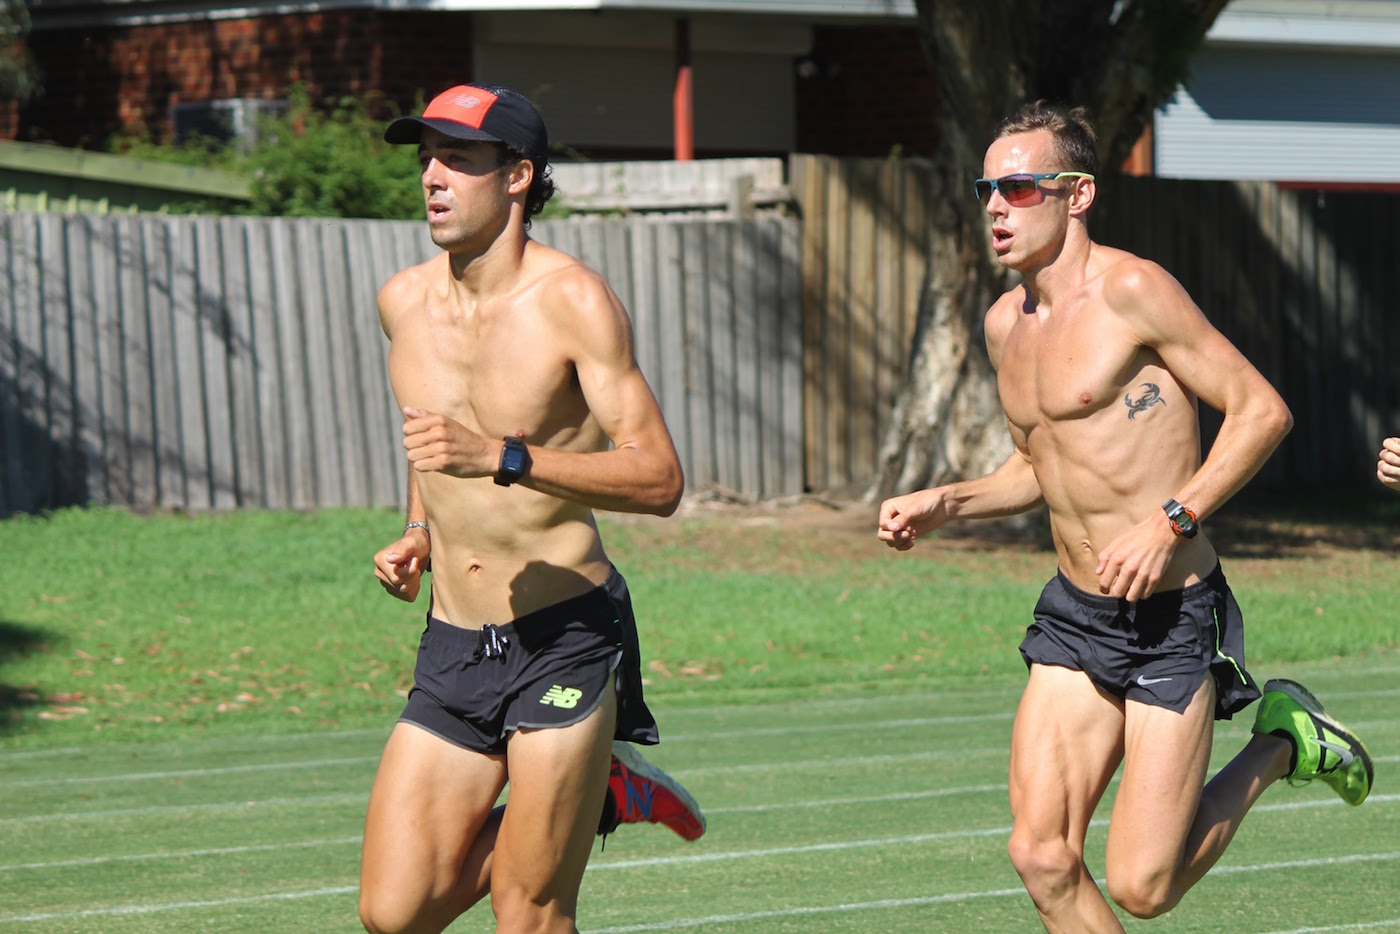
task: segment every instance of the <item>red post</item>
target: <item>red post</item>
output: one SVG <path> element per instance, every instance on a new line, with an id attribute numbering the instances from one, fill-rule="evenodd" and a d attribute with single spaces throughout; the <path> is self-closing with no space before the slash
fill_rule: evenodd
<path id="1" fill-rule="evenodd" d="M 680 161 L 689 161 L 694 159 L 693 97 L 689 19 L 679 17 L 676 22 L 675 39 L 676 73 L 673 101 L 674 138 L 675 160 Z"/>

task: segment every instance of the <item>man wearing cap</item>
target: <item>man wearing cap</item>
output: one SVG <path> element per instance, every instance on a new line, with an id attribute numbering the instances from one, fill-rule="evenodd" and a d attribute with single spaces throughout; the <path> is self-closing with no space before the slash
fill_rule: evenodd
<path id="1" fill-rule="evenodd" d="M 664 823 L 688 840 L 704 833 L 704 816 L 684 789 L 638 755 L 629 742 L 657 743 L 658 729 L 643 699 L 637 635 L 626 584 L 605 554 L 592 509 L 671 515 L 684 483 L 678 457 L 652 392 L 636 364 L 629 317 L 602 277 L 573 258 L 530 239 L 526 230 L 552 194 L 545 124 L 527 99 L 505 87 L 462 85 L 436 96 L 421 115 L 392 121 L 384 139 L 418 146 L 429 231 L 443 253 L 394 275 L 378 293 L 391 385 L 404 415 L 403 442 L 410 465 L 407 524 L 402 537 L 375 556 L 376 575 L 390 595 L 412 602 L 426 570 L 433 571 L 427 618 L 407 704 L 385 747 L 369 801 L 362 857 L 360 915 L 368 931 L 440 931 L 489 892 L 499 931 L 574 932 L 578 892 L 594 835 L 637 820 Z M 509 782 L 508 804 L 495 804 Z"/>

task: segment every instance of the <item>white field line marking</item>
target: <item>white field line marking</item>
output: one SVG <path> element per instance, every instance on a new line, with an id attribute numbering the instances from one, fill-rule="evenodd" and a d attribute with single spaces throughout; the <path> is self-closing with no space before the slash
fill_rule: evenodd
<path id="1" fill-rule="evenodd" d="M 365 796 L 356 792 L 300 797 L 296 796 L 227 802 L 179 805 L 158 805 L 101 811 L 61 812 L 0 818 L 0 826 L 63 820 L 82 820 L 144 816 L 156 814 L 284 805 L 298 806 L 311 803 L 336 803 L 362 800 Z M 856 758 L 805 760 L 793 763 L 753 763 L 745 765 L 728 765 L 674 770 L 672 775 L 687 777 L 710 774 L 753 773 L 778 769 L 786 771 L 815 767 L 837 767 L 878 764 L 894 764 L 942 757 L 943 753 L 925 752 Z M 999 746 L 994 748 L 963 750 L 962 756 L 1004 755 L 1004 747 Z M 1400 761 L 1400 755 L 1373 758 L 1374 763 L 1389 763 Z M 1313 806 L 1309 803 L 1300 805 L 1276 805 L 1256 806 L 1253 810 L 1267 810 L 1274 807 Z M 1391 797 L 1372 795 L 1368 801 L 1386 801 Z M 778 805 L 754 806 L 755 811 Z"/>
<path id="2" fill-rule="evenodd" d="M 295 900 L 358 893 L 358 885 L 329 887 L 311 890 L 219 899 L 121 906 L 88 909 L 69 912 L 50 912 L 0 917 L 1 924 L 108 916 L 125 916 L 175 910 L 208 908 L 273 901 Z"/>
<path id="3" fill-rule="evenodd" d="M 770 849 L 741 850 L 607 862 L 588 865 L 587 871 L 603 871 L 622 868 L 698 863 L 802 853 L 850 849 L 884 845 L 922 843 L 936 840 L 961 839 L 998 835 L 1009 837 L 1012 827 L 1004 827 L 921 834 L 901 837 L 796 846 Z M 1322 807 L 1343 806 L 1341 800 L 1322 800 L 1310 802 L 1282 805 L 1256 805 L 1250 812 L 1295 810 Z M 1354 857 L 1339 857 L 1293 863 L 1275 863 L 1265 864 L 1267 868 L 1291 867 L 1297 865 L 1322 865 L 1351 861 Z M 1400 801 L 1400 794 L 1384 796 L 1373 796 L 1370 800 L 1389 802 Z M 1100 828 L 1108 826 L 1108 818 L 1091 820 L 1090 827 Z M 1249 871 L 1241 868 L 1228 869 L 1218 866 L 1210 872 Z M 1400 854 L 1384 854 L 1371 859 L 1400 858 Z"/>
<path id="4" fill-rule="evenodd" d="M 1367 922 L 1361 922 L 1321 927 L 1308 927 L 1285 931 L 1268 932 L 1268 934 L 1323 934 L 1323 932 L 1355 931 L 1370 930 L 1391 927 L 1400 927 L 1400 918 Z"/>
<path id="5" fill-rule="evenodd" d="M 250 845 L 220 848 L 212 848 L 156 853 L 77 858 L 47 862 L 0 865 L 0 872 L 23 870 L 42 870 L 125 862 L 131 862 L 213 856 L 225 856 L 259 852 L 268 852 L 356 844 L 360 844 L 364 838 L 360 835 L 355 837 L 273 844 Z"/>
<path id="6" fill-rule="evenodd" d="M 3 784 L 7 789 L 11 788 L 60 785 L 65 784 L 89 784 L 107 782 L 136 782 L 225 775 L 267 771 L 359 765 L 378 761 L 378 756 L 359 756 L 346 758 L 255 764 L 209 768 L 115 774 L 57 779 L 52 778 L 12 781 L 7 781 Z"/>
<path id="7" fill-rule="evenodd" d="M 881 795 L 715 808 L 706 808 L 706 814 L 739 813 L 755 813 L 797 808 L 846 806 L 890 801 L 989 793 L 1002 794 L 1007 790 L 1002 785 L 982 785 Z M 359 837 L 329 840 L 153 854 L 87 858 L 43 863 L 0 865 L 0 871 L 48 868 L 114 861 L 127 861 L 209 855 L 221 855 L 251 851 L 266 851 L 326 845 L 341 845 L 360 841 Z M 62 816 L 83 817 L 138 813 L 142 815 L 156 811 L 205 809 L 283 804 L 299 805 L 307 801 L 361 801 L 363 796 L 346 794 L 217 805 L 174 806 Z M 1337 806 L 1342 802 L 1326 799 L 1314 801 L 1256 805 L 1251 812 L 1287 811 Z M 1400 794 L 1370 796 L 1368 803 L 1392 803 L 1400 799 Z M 685 861 L 691 857 L 668 857 L 649 864 L 664 864 L 672 860 Z M 590 869 L 609 868 L 613 863 L 591 864 Z M 9 822 L 30 822 L 40 818 L 17 818 Z M 1092 821 L 1091 826 L 1106 826 L 1107 820 Z M 1010 827 L 984 833 L 1010 833 Z M 982 835 L 984 831 L 971 831 L 967 835 Z M 770 851 L 753 851 L 753 855 L 763 855 Z M 948 832 L 956 837 L 959 832 Z"/>
<path id="8" fill-rule="evenodd" d="M 1001 836 L 1010 836 L 1010 827 L 949 831 L 852 841 L 844 841 L 744 850 L 721 851 L 680 856 L 630 859 L 588 865 L 587 871 L 605 871 L 682 864 L 693 864 L 822 852 L 835 852 L 876 847 L 917 844 L 943 840 Z"/>
<path id="9" fill-rule="evenodd" d="M 869 767 L 932 760 L 945 760 L 950 756 L 946 750 L 927 750 L 918 752 L 801 760 L 789 762 L 753 763 L 680 768 L 668 772 L 676 778 L 709 775 L 744 774 L 780 771 L 788 773 L 806 769 L 821 768 Z M 996 747 L 973 748 L 961 748 L 956 752 L 959 759 L 978 758 L 990 756 L 1007 756 L 1006 746 L 1000 745 Z"/>
<path id="10" fill-rule="evenodd" d="M 992 793 L 1007 794 L 1006 785 L 982 785 L 942 789 L 904 792 L 867 796 L 832 798 L 810 801 L 782 802 L 756 805 L 704 808 L 705 815 L 740 813 L 759 813 L 787 809 L 833 807 L 976 794 Z"/>
<path id="11" fill-rule="evenodd" d="M 70 820 L 80 821 L 107 818 L 135 817 L 186 812 L 193 813 L 207 811 L 282 806 L 303 807 L 309 804 L 326 803 L 366 802 L 369 794 L 364 792 L 269 798 L 264 799 L 177 805 L 161 805 L 82 812 L 64 812 L 0 818 L 0 826 Z"/>
<path id="12" fill-rule="evenodd" d="M 810 906 L 726 915 L 717 915 L 593 929 L 589 934 L 638 934 L 645 931 L 664 931 L 726 923 L 735 923 L 783 917 L 794 917 L 843 912 L 881 910 L 958 902 L 982 898 L 1011 897 L 1027 897 L 1023 888 L 964 893 L 820 906 Z M 1267 871 L 1279 869 L 1295 869 L 1361 862 L 1400 860 L 1400 852 L 1272 863 L 1245 866 L 1215 867 L 1210 873 Z M 1372 924 L 1302 929 L 1298 932 L 1277 932 L 1277 934 L 1304 934 L 1308 932 L 1359 930 L 1367 928 L 1394 925 L 1397 921 L 1383 921 Z M 1095 880 L 1099 886 L 1105 885 L 1104 880 Z"/>
<path id="13" fill-rule="evenodd" d="M 728 859 L 854 849 L 885 845 L 899 845 L 944 839 L 1009 834 L 1010 827 L 984 830 L 958 831 L 861 841 L 774 848 L 763 850 L 622 861 L 588 867 L 589 871 L 704 862 Z M 212 900 L 121 906 L 65 912 L 54 912 L 0 917 L 0 924 L 99 916 L 123 915 L 347 894 L 358 890 L 354 885 L 301 891 Z M 593 934 L 620 934 L 625 931 L 662 930 L 722 922 L 837 911 L 895 907 L 1025 894 L 1021 888 L 852 904 L 790 909 L 782 911 L 696 919 L 680 919 L 647 925 L 599 930 Z M 1364 854 L 1239 866 L 1216 866 L 1212 873 L 1236 873 L 1308 868 L 1400 859 L 1400 852 Z M 1093 821 L 1097 825 L 1107 821 Z"/>
<path id="14" fill-rule="evenodd" d="M 1281 861 L 1260 864 L 1215 866 L 1209 871 L 1209 875 L 1272 871 L 1283 869 L 1314 868 L 1362 863 L 1400 860 L 1400 850 L 1391 853 L 1354 854 L 1338 857 L 1326 857 L 1303 860 Z"/>
<path id="15" fill-rule="evenodd" d="M 248 852 L 272 852 L 277 850 L 360 843 L 362 836 L 279 844 L 254 845 L 160 853 L 81 858 L 57 861 L 20 864 L 0 865 L 0 872 L 19 870 L 39 870 L 113 862 L 173 859 L 191 857 L 233 855 Z M 848 806 L 894 801 L 988 793 L 1005 794 L 1005 785 L 987 785 L 866 796 L 730 807 L 706 808 L 706 815 L 725 813 L 755 813 L 785 809 Z"/>
<path id="16" fill-rule="evenodd" d="M 912 718 L 844 723 L 830 723 L 748 728 L 699 733 L 666 734 L 662 739 L 668 743 L 723 740 L 802 733 L 821 733 L 848 730 L 868 731 L 995 721 L 1011 721 L 1015 717 L 1013 712 L 918 718 Z"/>
<path id="17" fill-rule="evenodd" d="M 386 739 L 393 725 L 389 723 L 382 727 L 320 732 L 282 733 L 261 734 L 255 737 L 241 736 L 229 737 L 226 742 L 235 744 L 246 739 L 250 744 L 250 748 L 261 749 L 271 744 L 288 743 L 302 744 L 310 741 L 333 740 L 362 736 L 380 735 Z M 152 749 L 177 745 L 162 741 L 147 743 L 122 743 L 109 746 L 75 747 L 60 747 L 48 749 L 19 750 L 0 753 L 0 761 L 70 756 L 90 756 L 96 754 L 119 754 L 121 750 L 133 748 L 148 751 Z M 187 754 L 183 747 L 182 754 Z"/>
<path id="18" fill-rule="evenodd" d="M 802 733 L 834 732 L 844 730 L 871 730 L 910 728 L 1014 719 L 1014 711 L 996 713 L 844 723 L 807 724 L 776 727 L 741 728 L 729 730 L 667 734 L 664 738 L 668 744 Z M 302 742 L 376 735 L 387 736 L 391 727 L 313 733 L 271 734 L 258 738 L 258 744 L 293 741 Z M 800 709 L 807 710 L 828 706 L 846 707 L 875 702 L 907 704 L 919 698 L 951 697 L 944 691 L 940 693 L 825 700 L 801 703 Z M 142 779 L 151 776 L 188 777 L 224 773 L 226 769 L 208 769 L 63 779 L 64 782 L 92 782 Z M 49 750 L 31 750 L 0 753 L 0 762 L 52 757 L 91 755 L 95 749 L 80 747 L 65 747 Z M 1329 698 L 1362 699 L 1400 695 L 1398 688 L 1355 692 L 1328 692 Z M 54 784 L 53 779 L 6 783 L 7 788 L 25 784 Z M 243 768 L 298 768 L 299 764 L 250 766 Z M 1379 669 L 1372 673 L 1400 673 L 1400 669 Z M 694 708 L 685 712 L 694 715 L 704 714 L 704 708 Z M 1393 721 L 1381 721 L 1374 726 L 1390 725 Z M 119 749 L 131 744 L 123 744 L 112 748 Z M 1216 730 L 1217 739 L 1222 731 Z"/>
<path id="19" fill-rule="evenodd" d="M 352 765 L 378 762 L 379 756 L 310 761 L 273 763 L 154 772 L 128 773 L 59 779 L 31 779 L 3 782 L 5 789 L 28 787 L 46 787 L 63 784 L 93 784 L 109 782 L 140 782 L 209 777 L 233 774 Z M 744 772 L 801 769 L 830 765 L 854 765 L 863 762 L 877 763 L 882 762 L 891 763 L 933 758 L 946 758 L 946 752 L 924 751 L 853 758 L 804 760 L 793 763 L 752 763 L 671 770 L 674 776 L 690 776 L 722 772 Z M 1006 755 L 1006 746 L 959 750 L 962 757 L 994 755 Z M 883 727 L 881 723 L 852 724 L 850 728 L 866 731 Z"/>
<path id="20" fill-rule="evenodd" d="M 757 728 L 666 736 L 667 743 L 710 741 L 802 733 L 827 733 L 848 730 L 862 731 L 904 729 L 1013 719 L 1013 713 L 990 714 L 928 718 L 917 718 L 849 723 Z M 378 756 L 271 763 L 234 766 L 74 777 L 59 779 L 49 778 L 6 781 L 3 786 L 10 788 L 110 782 L 159 780 L 181 778 L 209 777 L 236 773 L 323 767 L 378 762 Z"/>
<path id="21" fill-rule="evenodd" d="M 307 803 L 365 802 L 368 793 L 339 793 L 301 797 L 294 796 L 259 800 L 182 805 L 154 805 L 145 807 L 71 813 L 60 813 L 0 818 L 0 826 L 61 820 L 90 820 L 111 817 L 145 816 L 159 814 L 287 805 L 298 806 Z M 1005 785 L 981 785 L 883 795 L 838 798 L 809 802 L 779 802 L 758 805 L 706 808 L 705 813 L 755 813 L 793 808 L 830 806 L 871 803 L 952 795 L 1007 792 Z"/>
<path id="22" fill-rule="evenodd" d="M 1019 888 L 1011 889 L 873 901 L 822 906 L 814 906 L 721 915 L 592 929 L 588 934 L 633 934 L 637 932 L 673 930 L 692 927 L 701 928 L 715 924 L 730 924 L 776 918 L 805 916 L 935 905 L 987 898 L 1026 896 L 1025 889 Z"/>

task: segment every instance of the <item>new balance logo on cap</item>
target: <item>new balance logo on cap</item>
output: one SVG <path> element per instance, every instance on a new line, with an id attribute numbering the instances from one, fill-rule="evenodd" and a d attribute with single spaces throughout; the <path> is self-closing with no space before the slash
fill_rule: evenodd
<path id="1" fill-rule="evenodd" d="M 540 700 L 540 704 L 546 704 L 565 709 L 571 709 L 575 707 L 582 696 L 583 692 L 575 688 L 552 685 Z"/>
<path id="2" fill-rule="evenodd" d="M 461 84 L 445 90 L 430 101 L 421 116 L 404 116 L 390 122 L 383 136 L 387 142 L 399 144 L 419 144 L 424 127 L 431 128 L 453 139 L 493 141 L 502 143 L 535 162 L 539 171 L 548 160 L 548 135 L 540 114 L 524 95 L 499 85 Z"/>
<path id="3" fill-rule="evenodd" d="M 458 94 L 445 102 L 467 108 L 471 108 L 476 106 L 481 103 L 481 98 L 475 95 L 463 94 Z"/>

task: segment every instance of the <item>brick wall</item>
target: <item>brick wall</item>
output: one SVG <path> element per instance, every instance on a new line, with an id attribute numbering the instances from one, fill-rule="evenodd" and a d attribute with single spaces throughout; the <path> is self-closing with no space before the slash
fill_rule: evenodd
<path id="1" fill-rule="evenodd" d="M 917 25 L 897 26 L 817 27 L 811 57 L 799 63 L 797 81 L 797 151 L 844 156 L 886 156 L 897 146 L 906 155 L 930 155 L 938 142 L 934 116 L 938 100 L 935 79 L 922 50 Z"/>
<path id="2" fill-rule="evenodd" d="M 471 13 L 382 11 L 347 9 L 325 12 L 139 26 L 37 30 L 28 41 L 42 75 L 44 94 L 20 108 L 7 124 L 0 111 L 0 136 L 101 149 L 115 133 L 169 139 L 174 104 L 229 98 L 282 99 L 291 84 L 303 83 L 315 102 L 351 95 L 367 98 L 375 115 L 389 117 L 452 85 L 472 78 Z M 931 154 L 936 143 L 934 78 L 924 59 L 915 25 L 816 27 L 812 57 L 796 76 L 797 151 L 849 156 L 885 156 L 897 145 L 907 154 Z"/>
<path id="3" fill-rule="evenodd" d="M 470 18 L 467 14 L 379 13 L 362 9 L 319 13 L 142 26 L 38 31 L 29 36 L 29 45 L 42 74 L 43 95 L 19 109 L 10 138 L 50 140 L 63 145 L 102 148 L 111 135 L 147 133 L 158 140 L 168 138 L 173 104 L 238 97 L 280 100 L 292 84 L 303 83 L 314 101 L 350 95 L 370 98 L 377 110 L 386 103 L 407 110 L 422 92 L 430 95 L 470 76 Z"/>

